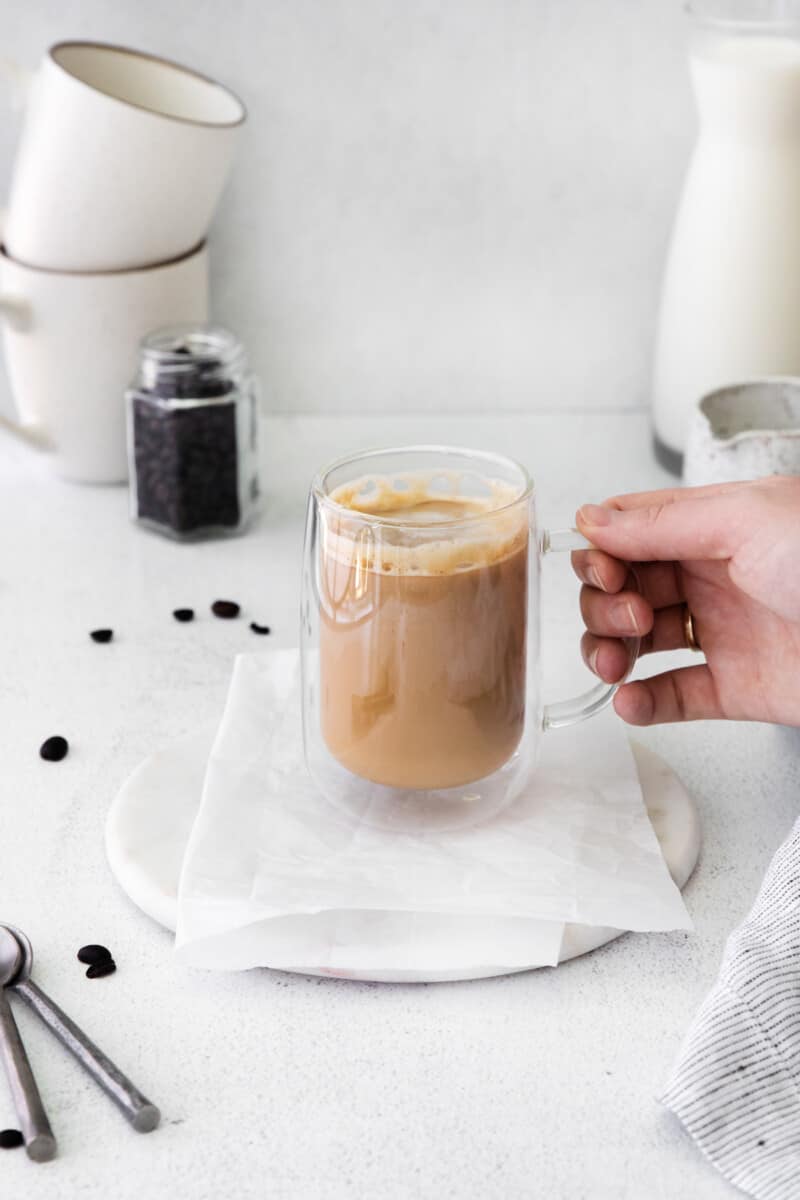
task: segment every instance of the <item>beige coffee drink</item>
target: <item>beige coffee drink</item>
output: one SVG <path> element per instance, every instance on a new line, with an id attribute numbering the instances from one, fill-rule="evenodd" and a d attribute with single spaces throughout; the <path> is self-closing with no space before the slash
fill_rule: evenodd
<path id="1" fill-rule="evenodd" d="M 433 481 L 422 474 L 360 479 L 336 489 L 322 508 L 319 553 L 321 729 L 327 748 L 344 767 L 364 779 L 396 788 L 435 789 L 464 785 L 487 777 L 510 759 L 521 740 L 525 716 L 528 508 L 516 489 L 499 481 L 487 481 L 480 495 L 462 495 L 456 473 L 448 490 L 448 472 L 438 472 Z"/>

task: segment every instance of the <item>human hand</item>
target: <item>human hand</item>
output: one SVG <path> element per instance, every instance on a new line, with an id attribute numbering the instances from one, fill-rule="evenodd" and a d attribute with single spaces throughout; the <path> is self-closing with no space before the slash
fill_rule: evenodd
<path id="1" fill-rule="evenodd" d="M 621 718 L 636 725 L 707 718 L 745 719 L 800 725 L 800 478 L 773 477 L 765 480 L 617 496 L 600 506 L 586 505 L 577 512 L 578 529 L 598 548 L 573 553 L 573 567 L 582 583 L 581 610 L 587 629 L 581 644 L 586 663 L 604 682 L 617 682 L 627 671 L 628 653 L 620 638 L 636 635 L 642 638 L 641 654 L 686 648 L 684 617 L 687 605 L 707 662 L 621 685 L 613 704 Z"/>

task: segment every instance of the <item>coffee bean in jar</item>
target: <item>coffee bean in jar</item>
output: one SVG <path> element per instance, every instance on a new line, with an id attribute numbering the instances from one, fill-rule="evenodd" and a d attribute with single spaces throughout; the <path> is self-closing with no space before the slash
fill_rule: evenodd
<path id="1" fill-rule="evenodd" d="M 141 342 L 139 371 L 127 394 L 132 519 L 177 539 L 193 539 L 239 533 L 246 527 L 258 496 L 257 425 L 257 389 L 240 341 L 219 327 L 187 326 L 154 331 Z"/>

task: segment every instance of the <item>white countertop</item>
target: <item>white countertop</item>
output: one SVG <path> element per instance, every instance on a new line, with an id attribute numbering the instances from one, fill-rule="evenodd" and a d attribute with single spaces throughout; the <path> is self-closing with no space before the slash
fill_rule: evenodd
<path id="1" fill-rule="evenodd" d="M 5 437 L 0 443 L 0 746 L 0 854 L 3 917 L 29 932 L 37 955 L 36 978 L 163 1109 L 163 1126 L 148 1137 L 131 1133 L 114 1108 L 20 1004 L 15 1008 L 60 1143 L 59 1159 L 35 1166 L 19 1151 L 0 1154 L 0 1194 L 34 1200 L 218 1200 L 223 1196 L 303 1199 L 457 1197 L 461 1200 L 723 1197 L 734 1195 L 655 1100 L 688 1023 L 716 973 L 725 937 L 750 905 L 764 870 L 799 807 L 798 734 L 768 727 L 714 724 L 646 731 L 641 738 L 668 758 L 697 799 L 704 827 L 703 857 L 685 895 L 697 926 L 693 934 L 630 935 L 563 967 L 481 982 L 444 985 L 367 985 L 259 971 L 227 976 L 181 969 L 172 962 L 170 936 L 134 909 L 112 879 L 103 854 L 104 817 L 119 785 L 143 757 L 220 712 L 234 653 L 266 646 L 247 629 L 250 618 L 273 626 L 272 645 L 295 644 L 304 486 L 324 460 L 360 446 L 399 441 L 453 441 L 510 452 L 533 468 L 546 517 L 568 524 L 578 503 L 614 492 L 669 483 L 650 458 L 648 415 L 631 411 L 496 418 L 282 418 L 265 423 L 265 506 L 257 526 L 242 539 L 183 547 L 129 525 L 124 491 L 58 483 L 33 452 Z M 74 952 L 89 940 L 111 946 L 120 968 L 112 978 L 87 982 Z M 58 765 L 38 759 L 40 741 L 56 732 L 70 739 L 71 755 Z M 248 620 L 221 622 L 207 608 L 219 597 L 239 600 Z M 114 643 L 97 647 L 87 636 L 97 626 L 113 626 Z M 17 1124 L 0 1080 L 0 1128 Z M 194 606 L 198 620 L 179 626 L 170 611 Z M 575 586 L 565 569 L 552 586 L 559 596 Z"/>

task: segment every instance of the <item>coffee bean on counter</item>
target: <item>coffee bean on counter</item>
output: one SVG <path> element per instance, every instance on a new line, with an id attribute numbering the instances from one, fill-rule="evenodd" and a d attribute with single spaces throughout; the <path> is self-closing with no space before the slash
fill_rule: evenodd
<path id="1" fill-rule="evenodd" d="M 261 625 L 255 622 L 250 622 L 250 628 L 254 633 L 262 635 L 269 635 L 271 632 L 271 628 L 266 625 Z"/>
<path id="2" fill-rule="evenodd" d="M 179 622 L 184 623 L 192 621 L 195 615 L 194 610 L 190 608 L 179 608 L 174 610 L 173 611 L 173 618 Z"/>
<path id="3" fill-rule="evenodd" d="M 92 966 L 107 962 L 113 961 L 113 957 L 107 948 L 98 944 L 88 944 L 80 949 L 77 954 L 78 959 L 81 963 Z"/>
<path id="4" fill-rule="evenodd" d="M 104 628 L 91 631 L 90 636 L 94 642 L 102 644 L 109 643 L 113 637 L 113 630 L 108 628 Z"/>
<path id="5" fill-rule="evenodd" d="M 21 1147 L 24 1143 L 24 1138 L 21 1132 L 15 1129 L 5 1129 L 0 1132 L 0 1149 L 11 1149 Z"/>
<path id="6" fill-rule="evenodd" d="M 237 617 L 240 612 L 240 604 L 229 600 L 217 600 L 211 606 L 212 613 L 216 616 L 225 619 L 231 619 Z"/>
<path id="7" fill-rule="evenodd" d="M 90 979 L 101 978 L 109 975 L 115 972 L 117 968 L 114 960 L 110 958 L 106 961 L 94 964 L 88 967 L 86 973 L 86 977 Z"/>
<path id="8" fill-rule="evenodd" d="M 42 743 L 39 752 L 41 758 L 46 761 L 56 762 L 62 760 L 66 757 L 69 748 L 67 740 L 64 737 L 56 735 L 48 738 Z"/>

